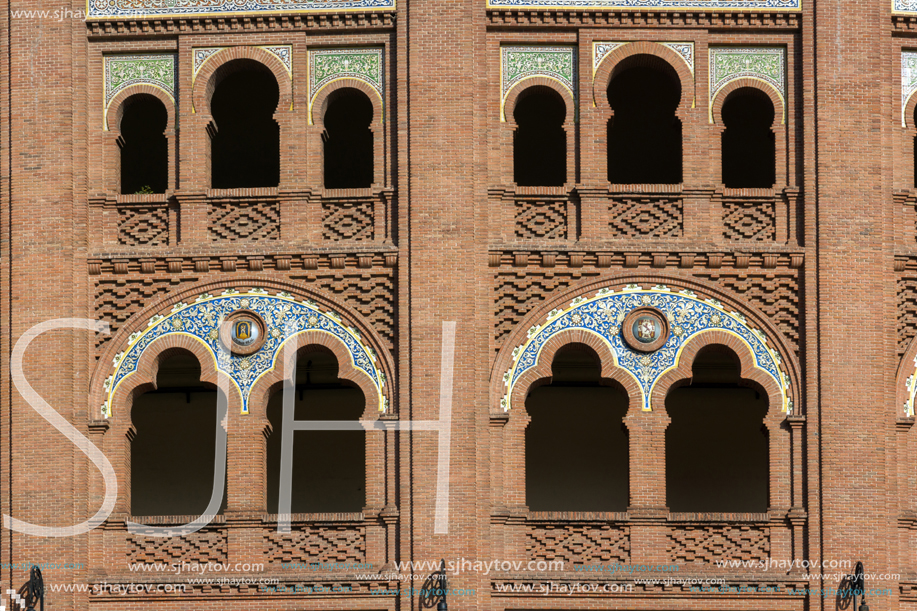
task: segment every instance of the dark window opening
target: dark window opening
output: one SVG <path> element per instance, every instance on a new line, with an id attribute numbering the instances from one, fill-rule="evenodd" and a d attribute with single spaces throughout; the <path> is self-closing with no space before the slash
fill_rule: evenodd
<path id="1" fill-rule="evenodd" d="M 572 344 L 558 351 L 552 365 L 552 383 L 532 390 L 525 404 L 531 419 L 525 434 L 526 502 L 531 511 L 545 511 L 623 512 L 627 509 L 629 497 L 629 449 L 627 433 L 622 420 L 627 410 L 628 396 L 618 388 L 601 385 L 599 358 L 593 350 L 582 344 Z"/>
<path id="2" fill-rule="evenodd" d="M 608 121 L 608 180 L 614 184 L 677 184 L 682 182 L 682 124 L 675 114 L 681 97 L 681 83 L 675 70 L 661 59 L 645 55 L 635 55 L 619 64 L 608 88 L 608 98 L 615 115 Z"/>
<path id="3" fill-rule="evenodd" d="M 135 516 L 187 515 L 196 516 L 204 513 L 212 496 L 217 418 L 217 391 L 204 386 L 200 381 L 200 364 L 190 353 L 183 353 L 167 359 L 160 364 L 157 380 L 157 389 L 143 394 L 134 401 L 131 416 L 136 435 L 131 444 L 131 513 Z M 220 513 L 226 508 L 226 487 L 224 483 L 223 498 Z"/>
<path id="4" fill-rule="evenodd" d="M 120 125 L 121 165 L 121 194 L 156 193 L 164 193 L 168 185 L 168 142 L 164 132 L 168 121 L 167 112 L 162 102 L 154 96 L 146 94 L 139 94 L 129 98 L 126 102 Z"/>
<path id="5" fill-rule="evenodd" d="M 740 385 L 738 357 L 730 350 L 719 345 L 703 348 L 696 358 L 690 383 L 670 391 L 665 405 L 671 420 L 666 433 L 666 462 L 667 504 L 672 512 L 713 512 L 762 513 L 768 510 L 768 437 L 762 421 L 768 410 L 768 398 L 761 389 Z"/>
<path id="6" fill-rule="evenodd" d="M 513 115 L 518 126 L 514 134 L 514 180 L 518 186 L 561 186 L 565 184 L 567 171 L 566 164 L 567 150 L 566 133 L 563 127 L 566 114 L 566 106 L 562 97 L 556 92 L 546 87 L 534 87 L 532 91 L 526 91 L 516 105 Z"/>
<path id="7" fill-rule="evenodd" d="M 774 186 L 776 173 L 776 152 L 775 135 L 771 130 L 775 117 L 774 105 L 766 94 L 754 88 L 744 88 L 730 94 L 722 108 L 722 118 L 725 129 L 722 134 L 722 169 L 724 186 L 731 188 L 768 188 Z"/>
<path id="8" fill-rule="evenodd" d="M 294 431 L 293 436 L 292 513 L 336 513 L 361 512 L 365 506 L 365 431 Z M 300 353 L 297 362 L 294 412 L 296 420 L 359 420 L 365 410 L 365 399 L 361 390 L 338 378 L 338 363 L 335 356 L 329 350 L 313 346 Z M 270 399 L 266 413 L 274 431 L 267 440 L 267 505 L 269 513 L 278 513 L 283 415 L 282 392 L 277 392 Z"/>
<path id="9" fill-rule="evenodd" d="M 364 93 L 355 89 L 345 88 L 333 92 L 329 98 L 324 116 L 324 131 L 322 135 L 324 146 L 324 187 L 332 189 L 369 188 L 374 181 L 374 155 L 373 134 L 370 128 L 374 111 L 371 101 Z"/>
<path id="10" fill-rule="evenodd" d="M 914 165 L 914 185 L 917 189 L 917 136 L 915 136 L 914 141 L 914 147 L 913 151 L 914 153 L 913 161 Z M 914 122 L 913 125 L 917 125 L 917 107 L 915 107 L 915 112 L 912 118 Z"/>
<path id="11" fill-rule="evenodd" d="M 212 189 L 240 188 L 277 187 L 279 183 L 280 153 L 280 137 L 279 126 L 273 116 L 279 102 L 279 87 L 273 74 L 261 64 L 252 60 L 240 59 L 228 63 L 219 69 L 227 72 L 216 86 L 211 103 L 211 112 L 216 129 L 212 136 Z"/>

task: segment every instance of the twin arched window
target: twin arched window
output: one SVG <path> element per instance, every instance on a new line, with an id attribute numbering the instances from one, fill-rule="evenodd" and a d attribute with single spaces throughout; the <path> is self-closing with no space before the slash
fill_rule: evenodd
<path id="1" fill-rule="evenodd" d="M 211 138 L 211 187 L 217 189 L 276 187 L 280 184 L 280 128 L 274 117 L 279 102 L 279 88 L 273 73 L 261 63 L 250 59 L 236 59 L 220 67 L 210 104 L 213 121 L 209 130 Z M 325 130 L 322 136 L 324 146 L 323 167 L 324 187 L 333 189 L 368 188 L 374 181 L 374 157 L 373 134 L 370 128 L 374 112 L 373 106 L 366 93 L 350 88 L 336 90 L 329 98 L 323 118 Z M 151 95 L 139 94 L 128 99 L 121 124 L 121 190 L 123 194 L 146 193 L 164 193 L 168 185 L 168 146 L 164 135 L 166 116 L 163 103 Z"/>
<path id="2" fill-rule="evenodd" d="M 680 78 L 670 64 L 653 55 L 633 55 L 615 66 L 607 92 L 612 115 L 607 124 L 608 181 L 613 184 L 680 184 L 683 180 L 683 144 L 682 123 L 676 114 L 682 95 Z M 774 104 L 764 92 L 752 88 L 742 88 L 730 94 L 723 106 L 722 119 L 725 129 L 722 136 L 722 182 L 728 188 L 766 188 L 775 185 L 776 167 L 775 135 L 772 130 L 775 116 Z M 517 127 L 514 136 L 514 180 L 518 186 L 561 186 L 567 182 L 567 133 L 564 128 L 565 102 L 555 91 L 543 86 L 535 86 L 523 92 L 513 112 Z"/>
<path id="3" fill-rule="evenodd" d="M 526 407 L 531 420 L 525 433 L 526 503 L 531 511 L 624 512 L 629 504 L 629 440 L 623 418 L 628 408 L 628 396 L 613 383 L 601 379 L 598 354 L 583 344 L 571 344 L 558 351 L 552 364 L 552 384 L 536 388 L 527 396 Z M 768 511 L 768 438 L 762 422 L 769 407 L 766 395 L 758 388 L 741 385 L 738 359 L 731 349 L 710 345 L 695 356 L 692 378 L 668 393 L 665 408 L 671 420 L 664 437 L 667 504 L 672 512 L 733 512 L 762 513 Z"/>
<path id="4" fill-rule="evenodd" d="M 206 510 L 212 492 L 217 418 L 217 391 L 200 382 L 200 365 L 193 355 L 181 351 L 160 363 L 156 389 L 134 399 L 131 415 L 135 433 L 131 442 L 131 512 L 133 516 L 200 515 Z M 365 505 L 365 431 L 295 431 L 293 435 L 292 513 L 342 513 L 362 511 Z M 366 403 L 362 391 L 339 378 L 337 359 L 328 349 L 310 345 L 299 352 L 297 363 L 294 412 L 296 420 L 358 420 L 363 414 Z M 276 392 L 269 401 L 265 411 L 272 431 L 266 442 L 266 501 L 268 513 L 277 513 L 280 483 L 281 433 L 283 425 L 282 392 Z M 222 512 L 227 504 L 225 485 Z"/>

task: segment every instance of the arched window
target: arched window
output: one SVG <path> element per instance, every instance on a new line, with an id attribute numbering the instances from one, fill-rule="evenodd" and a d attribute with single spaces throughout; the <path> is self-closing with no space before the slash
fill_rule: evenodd
<path id="1" fill-rule="evenodd" d="M 518 186 L 563 186 L 567 178 L 567 150 L 566 133 L 563 127 L 566 114 L 566 106 L 562 97 L 552 89 L 543 86 L 529 88 L 515 105 L 514 116 L 517 126 L 514 136 L 514 180 Z"/>
<path id="2" fill-rule="evenodd" d="M 757 388 L 740 385 L 738 357 L 730 349 L 720 346 L 709 346 L 699 352 L 693 364 L 693 376 L 688 383 L 673 390 L 667 395 L 666 406 L 671 421 L 666 432 L 666 467 L 667 501 L 670 510 L 676 512 L 733 512 L 762 513 L 768 511 L 768 437 L 762 421 L 768 409 L 768 399 L 765 393 Z"/>
<path id="3" fill-rule="evenodd" d="M 771 129 L 775 118 L 775 111 L 773 103 L 765 93 L 755 88 L 746 87 L 733 92 L 726 100 L 722 108 L 722 118 L 725 129 L 722 134 L 722 173 L 724 186 L 731 188 L 768 188 L 774 186 L 776 170 L 776 152 L 775 135 Z"/>
<path id="4" fill-rule="evenodd" d="M 677 184 L 682 182 L 682 124 L 675 114 L 681 97 L 681 84 L 677 73 L 669 64 L 654 56 L 636 55 L 623 60 L 616 68 L 608 89 L 608 98 L 615 115 L 608 121 L 608 180 L 614 184 Z"/>
<path id="5" fill-rule="evenodd" d="M 582 344 L 571 344 L 558 351 L 552 364 L 552 384 L 535 388 L 527 397 L 526 408 L 531 420 L 525 432 L 526 502 L 531 511 L 586 511 L 597 512 L 626 511 L 629 497 L 628 437 L 622 419 L 627 410 L 628 397 L 615 387 L 601 386 L 599 358 L 593 350 Z"/>
<path id="6" fill-rule="evenodd" d="M 227 63 L 219 69 L 225 75 L 216 86 L 211 102 L 211 109 L 215 130 L 212 136 L 212 189 L 236 188 L 278 187 L 279 183 L 280 152 L 279 127 L 273 116 L 279 102 L 279 89 L 276 79 L 269 69 L 254 60 L 238 59 Z"/>
<path id="7" fill-rule="evenodd" d="M 357 89 L 343 88 L 332 93 L 329 97 L 323 121 L 325 130 L 322 135 L 324 146 L 324 187 L 331 189 L 364 188 L 371 187 L 374 180 L 374 151 L 373 134 L 370 128 L 374 112 L 373 106 L 367 95 Z"/>
<path id="8" fill-rule="evenodd" d="M 366 502 L 365 431 L 294 431 L 291 513 L 316 513 L 359 512 L 363 510 Z M 362 391 L 339 378 L 337 358 L 329 350 L 311 345 L 298 354 L 297 363 L 294 414 L 296 420 L 359 420 L 365 410 L 365 399 Z M 267 441 L 267 504 L 269 513 L 278 513 L 283 417 L 283 392 L 276 392 L 268 402 L 267 413 L 273 432 Z"/>
<path id="9" fill-rule="evenodd" d="M 135 398 L 130 416 L 136 433 L 131 443 L 131 513 L 135 516 L 162 515 L 201 515 L 206 509 L 212 496 L 217 418 L 217 391 L 206 387 L 200 381 L 200 365 L 193 355 L 182 353 L 164 360 L 160 365 L 157 380 L 157 389 Z M 224 498 L 220 512 L 226 507 L 226 489 L 224 485 Z"/>
<path id="10" fill-rule="evenodd" d="M 168 143 L 164 133 L 168 120 L 167 111 L 160 100 L 150 94 L 136 94 L 125 101 L 123 116 L 120 124 L 121 194 L 152 193 L 164 193 L 168 185 Z"/>

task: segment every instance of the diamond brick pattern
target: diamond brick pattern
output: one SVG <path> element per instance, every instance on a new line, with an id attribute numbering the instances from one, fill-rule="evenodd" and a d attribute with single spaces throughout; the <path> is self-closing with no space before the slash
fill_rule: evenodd
<path id="1" fill-rule="evenodd" d="M 357 241 L 374 239 L 374 203 L 372 199 L 354 201 L 326 201 L 322 202 L 323 218 L 323 239 L 335 241 L 353 240 Z"/>
<path id="2" fill-rule="evenodd" d="M 641 197 L 629 196 L 613 198 L 610 208 L 610 228 L 614 237 L 682 237 L 684 232 L 683 213 L 683 203 L 680 198 L 655 196 Z"/>
<path id="3" fill-rule="evenodd" d="M 515 210 L 515 237 L 525 239 L 566 239 L 568 231 L 566 201 L 562 200 L 517 200 Z"/>
<path id="4" fill-rule="evenodd" d="M 757 241 L 774 241 L 776 237 L 776 219 L 775 202 L 724 201 L 723 208 L 724 238 L 732 240 Z"/>
<path id="5" fill-rule="evenodd" d="M 328 562 L 348 562 L 361 563 L 365 561 L 366 547 L 365 527 L 353 526 L 303 526 L 298 528 L 294 526 L 290 534 L 277 533 L 276 528 L 265 529 L 264 533 L 266 562 L 274 563 L 305 563 L 317 561 Z"/>
<path id="6" fill-rule="evenodd" d="M 152 246 L 167 245 L 169 236 L 169 228 L 168 209 L 164 206 L 150 206 L 136 207 L 132 206 L 119 209 L 118 230 L 118 241 L 120 245 L 137 246 Z"/>
<path id="7" fill-rule="evenodd" d="M 567 565 L 578 565 L 593 562 L 607 562 L 612 561 L 626 563 L 630 560 L 630 547 L 629 528 L 625 526 L 616 526 L 607 524 L 596 525 L 558 524 L 530 526 L 526 534 L 526 545 L 529 558 L 533 560 L 561 560 Z"/>
<path id="8" fill-rule="evenodd" d="M 280 236 L 280 215 L 279 204 L 275 201 L 249 203 L 235 202 L 230 203 L 216 202 L 212 203 L 209 212 L 209 231 L 212 241 L 245 241 L 249 242 L 271 240 L 278 240 Z"/>
<path id="9" fill-rule="evenodd" d="M 672 562 L 701 563 L 707 564 L 722 560 L 748 561 L 753 560 L 765 561 L 769 556 L 770 548 L 770 532 L 768 527 L 753 525 L 735 525 L 733 526 L 687 526 L 675 527 L 669 534 L 668 552 Z"/>
<path id="10" fill-rule="evenodd" d="M 227 533 L 225 529 L 205 529 L 194 533 L 178 537 L 160 538 L 155 538 L 143 536 L 132 536 L 129 540 L 129 564 L 151 564 L 180 562 L 203 563 L 217 562 L 221 563 L 227 561 Z"/>

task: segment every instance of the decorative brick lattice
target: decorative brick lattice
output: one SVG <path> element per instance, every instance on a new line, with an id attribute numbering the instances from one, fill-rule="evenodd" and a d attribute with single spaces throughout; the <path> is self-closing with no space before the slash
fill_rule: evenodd
<path id="1" fill-rule="evenodd" d="M 731 560 L 744 561 L 757 560 L 764 561 L 769 557 L 770 547 L 770 532 L 768 527 L 752 525 L 733 526 L 676 526 L 669 534 L 668 552 L 671 562 L 700 563 L 712 563 L 719 560 Z"/>
<path id="2" fill-rule="evenodd" d="M 163 206 L 144 206 L 142 207 L 127 207 L 119 209 L 118 234 L 118 244 L 132 246 L 156 246 L 168 244 L 169 229 L 168 209 Z"/>
<path id="3" fill-rule="evenodd" d="M 395 342 L 395 288 L 393 273 L 388 269 L 381 271 L 351 272 L 317 276 L 292 276 L 292 279 L 315 285 L 310 288 L 324 294 L 336 297 L 361 314 L 368 323 L 372 325 L 381 336 L 387 348 L 393 349 Z"/>
<path id="4" fill-rule="evenodd" d="M 212 203 L 209 212 L 209 230 L 212 241 L 249 241 L 278 240 L 280 236 L 280 212 L 278 203 L 274 201 L 253 203 L 235 202 L 230 203 L 216 202 Z"/>
<path id="5" fill-rule="evenodd" d="M 899 278 L 897 295 L 898 305 L 898 357 L 902 357 L 911 341 L 917 333 L 917 278 Z"/>
<path id="6" fill-rule="evenodd" d="M 652 196 L 648 197 L 629 196 L 614 198 L 610 208 L 610 226 L 614 237 L 682 237 L 684 229 L 683 224 L 683 203 L 680 198 Z"/>
<path id="7" fill-rule="evenodd" d="M 525 239 L 563 239 L 567 238 L 567 205 L 565 200 L 517 200 L 515 204 L 515 237 Z"/>
<path id="8" fill-rule="evenodd" d="M 129 564 L 152 564 L 180 562 L 205 563 L 215 562 L 220 563 L 227 561 L 227 537 L 225 529 L 212 530 L 207 529 L 179 537 L 157 538 L 141 536 L 132 536 L 129 540 Z"/>
<path id="9" fill-rule="evenodd" d="M 507 337 L 520 323 L 524 317 L 554 292 L 563 290 L 582 279 L 599 276 L 599 272 L 573 272 L 543 273 L 508 272 L 497 274 L 495 278 L 495 349 L 499 350 Z"/>
<path id="10" fill-rule="evenodd" d="M 614 561 L 626 563 L 630 560 L 629 528 L 609 525 L 591 525 L 561 524 L 530 526 L 526 534 L 526 545 L 529 559 L 550 561 L 560 560 L 567 564 L 578 565 L 599 561 L 603 562 Z"/>
<path id="11" fill-rule="evenodd" d="M 374 203 L 372 199 L 353 201 L 323 201 L 322 205 L 323 215 L 323 239 L 332 241 L 355 240 L 373 240 L 375 236 L 374 227 Z"/>
<path id="12" fill-rule="evenodd" d="M 327 562 L 350 562 L 361 563 L 365 561 L 366 547 L 365 527 L 359 526 L 305 526 L 296 528 L 289 534 L 279 534 L 274 527 L 264 531 L 266 561 L 273 563 L 305 563 L 318 561 Z"/>
<path id="13" fill-rule="evenodd" d="M 723 208 L 724 238 L 732 240 L 759 241 L 774 241 L 776 237 L 776 212 L 774 202 L 724 201 Z"/>
<path id="14" fill-rule="evenodd" d="M 180 284 L 198 281 L 196 277 L 164 278 L 146 277 L 107 277 L 96 281 L 94 289 L 94 309 L 96 318 L 109 323 L 111 334 L 96 334 L 96 358 L 98 358 L 108 340 L 116 334 L 121 325 L 137 312 L 154 302 L 158 298 L 176 289 Z"/>
<path id="15" fill-rule="evenodd" d="M 800 314 L 800 292 L 798 275 L 793 273 L 756 274 L 724 273 L 718 274 L 698 274 L 697 277 L 710 280 L 737 294 L 769 318 L 777 327 L 788 341 L 793 352 L 798 356 L 799 350 Z"/>

